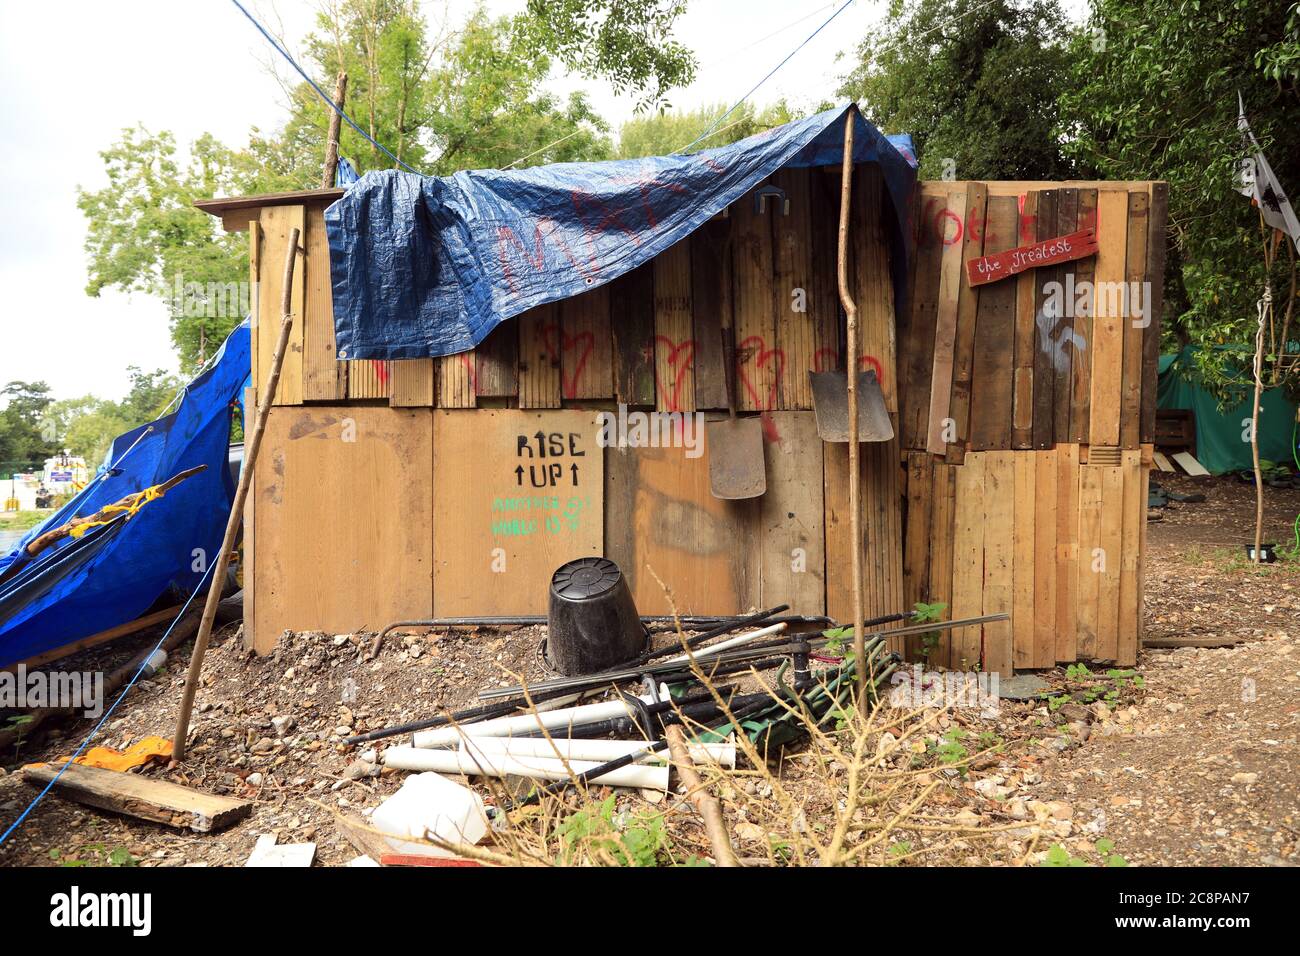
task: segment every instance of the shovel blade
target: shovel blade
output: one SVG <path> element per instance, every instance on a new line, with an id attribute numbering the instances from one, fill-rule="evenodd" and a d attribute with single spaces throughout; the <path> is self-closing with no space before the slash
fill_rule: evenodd
<path id="1" fill-rule="evenodd" d="M 819 437 L 826 442 L 848 443 L 849 437 L 846 373 L 837 371 L 817 372 L 809 372 Z M 859 413 L 858 438 L 859 442 L 883 442 L 892 439 L 894 433 L 881 389 L 874 370 L 858 372 L 857 385 Z"/>
<path id="2" fill-rule="evenodd" d="M 760 497 L 766 492 L 766 483 L 762 427 L 759 418 L 729 418 L 707 423 L 707 441 L 711 492 L 717 498 L 730 500 Z"/>

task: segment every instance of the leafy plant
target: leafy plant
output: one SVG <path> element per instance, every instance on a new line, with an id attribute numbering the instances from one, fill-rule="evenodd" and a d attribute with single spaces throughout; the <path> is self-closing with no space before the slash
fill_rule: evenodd
<path id="1" fill-rule="evenodd" d="M 646 813 L 637 814 L 625 821 L 617 820 L 615 810 L 616 795 L 612 794 L 597 805 L 584 807 L 570 815 L 558 824 L 556 830 L 564 850 L 565 862 L 572 864 L 586 857 L 608 856 L 621 866 L 656 866 L 660 852 L 667 845 L 662 815 Z"/>

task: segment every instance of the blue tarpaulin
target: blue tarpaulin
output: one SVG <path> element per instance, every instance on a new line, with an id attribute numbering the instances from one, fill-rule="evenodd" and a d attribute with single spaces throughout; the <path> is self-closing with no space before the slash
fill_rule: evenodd
<path id="1" fill-rule="evenodd" d="M 202 464 L 207 466 L 132 515 L 95 528 L 78 539 L 66 539 L 22 565 L 0 585 L 0 667 L 23 660 L 135 619 L 172 590 L 183 597 L 199 584 L 208 564 L 216 560 L 235 491 L 228 464 L 232 404 L 240 400 L 249 377 L 249 331 L 246 322 L 232 333 L 210 365 L 187 386 L 175 410 L 156 421 L 117 437 L 106 458 L 106 470 L 63 508 L 26 535 L 13 552 L 0 557 L 0 578 L 23 557 L 18 553 L 34 537 L 75 517 L 86 517 L 128 495 L 162 483 L 178 473 Z"/>
<path id="2" fill-rule="evenodd" d="M 326 211 L 338 356 L 349 359 L 409 359 L 452 354 L 474 348 L 501 322 L 537 306 L 579 294 L 618 278 L 680 241 L 781 168 L 840 164 L 842 158 L 845 106 L 781 126 L 729 145 L 692 154 L 592 163 L 565 163 L 513 171 L 462 171 L 448 177 L 422 177 L 394 170 L 368 173 Z M 901 306 L 911 227 L 908 211 L 915 180 L 915 162 L 908 137 L 886 138 L 859 114 L 855 125 L 854 161 L 880 165 L 892 208 L 893 274 L 897 301 Z"/>

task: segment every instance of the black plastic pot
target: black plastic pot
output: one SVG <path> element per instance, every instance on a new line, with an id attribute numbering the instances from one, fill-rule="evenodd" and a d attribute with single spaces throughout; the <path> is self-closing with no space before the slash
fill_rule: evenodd
<path id="1" fill-rule="evenodd" d="M 548 626 L 545 655 L 550 666 L 565 676 L 580 676 L 612 669 L 630 662 L 639 656 L 647 645 L 649 634 L 640 619 L 625 578 L 616 564 L 607 558 L 588 557 L 563 564 L 553 575 L 549 591 Z"/>

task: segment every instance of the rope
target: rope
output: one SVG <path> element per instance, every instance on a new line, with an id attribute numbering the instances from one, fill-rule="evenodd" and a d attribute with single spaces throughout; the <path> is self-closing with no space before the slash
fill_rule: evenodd
<path id="1" fill-rule="evenodd" d="M 44 788 L 29 804 L 18 817 L 0 836 L 0 847 L 14 833 L 45 796 L 54 786 L 67 768 L 82 754 L 92 740 L 135 684 L 153 656 L 158 651 L 179 622 L 185 615 L 194 599 L 202 589 L 209 575 L 216 566 L 214 561 L 204 573 L 199 583 L 184 604 L 177 616 L 159 639 L 150 655 L 144 657 L 138 669 L 110 707 L 104 713 L 77 749 Z"/>
<path id="2" fill-rule="evenodd" d="M 126 504 L 116 503 L 101 508 L 96 514 L 108 516 L 123 514 L 133 516 L 147 503 L 162 498 L 165 494 L 160 485 L 155 485 L 129 496 Z M 89 520 L 74 526 L 67 532 L 73 539 L 79 538 L 92 528 L 109 524 L 114 519 L 107 517 L 103 520 Z"/>
<path id="3" fill-rule="evenodd" d="M 391 159 L 398 165 L 409 172 L 419 175 L 418 171 L 406 164 L 364 130 L 338 105 L 334 102 L 279 43 L 238 0 L 231 1 L 241 11 L 278 53 L 280 53 L 326 104 L 338 114 L 356 132 Z"/>

